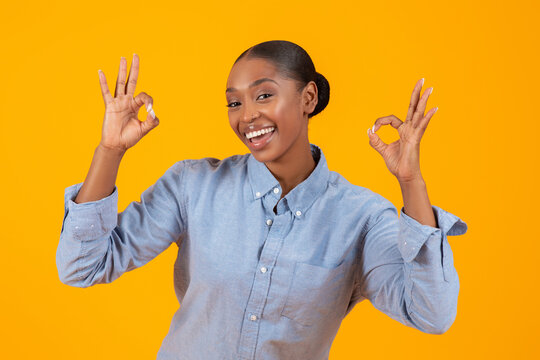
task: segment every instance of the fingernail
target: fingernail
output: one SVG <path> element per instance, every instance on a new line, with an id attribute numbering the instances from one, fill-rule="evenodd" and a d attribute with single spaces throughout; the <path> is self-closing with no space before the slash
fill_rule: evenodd
<path id="1" fill-rule="evenodd" d="M 422 78 L 421 81 L 421 86 L 423 86 L 424 82 L 424 78 Z"/>
<path id="2" fill-rule="evenodd" d="M 438 107 L 436 107 L 434 113 L 438 110 Z"/>
<path id="3" fill-rule="evenodd" d="M 152 108 L 149 112 L 149 114 L 153 117 L 151 118 L 155 119 L 155 114 L 153 109 Z"/>
<path id="4" fill-rule="evenodd" d="M 431 87 L 429 93 L 430 95 L 433 91 L 433 87 Z"/>
<path id="5" fill-rule="evenodd" d="M 369 131 L 370 129 L 368 127 L 367 131 L 368 137 L 370 135 Z"/>
<path id="6" fill-rule="evenodd" d="M 146 106 L 147 112 L 150 112 L 152 109 L 152 103 L 150 103 Z"/>
<path id="7" fill-rule="evenodd" d="M 375 131 L 375 125 L 373 125 L 372 130 L 373 134 Z"/>

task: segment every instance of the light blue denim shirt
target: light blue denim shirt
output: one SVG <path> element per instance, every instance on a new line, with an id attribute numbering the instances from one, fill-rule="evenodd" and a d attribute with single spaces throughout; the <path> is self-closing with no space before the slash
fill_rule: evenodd
<path id="1" fill-rule="evenodd" d="M 330 348 L 342 321 L 358 302 L 367 299 L 379 310 L 403 324 L 431 334 L 443 334 L 456 319 L 459 284 L 447 235 L 464 235 L 468 226 L 456 216 L 436 206 L 432 206 L 439 228 L 421 224 L 401 211 L 401 217 L 392 203 L 373 191 L 350 183 L 337 172 L 329 171 L 325 157 L 320 147 L 310 144 L 316 166 L 311 175 L 282 198 L 280 184 L 264 164 L 256 160 L 251 154 L 236 155 L 220 160 L 215 158 L 189 159 L 176 162 L 151 186 L 142 193 L 140 201 L 131 202 L 123 212 L 117 213 L 118 189 L 103 199 L 79 204 L 74 202 L 82 183 L 65 188 L 65 211 L 56 259 L 59 277 L 64 284 L 80 287 L 112 282 L 127 271 L 143 266 L 174 243 L 179 247 L 174 267 L 174 289 L 180 305 L 157 354 L 158 360 L 187 359 L 200 360 L 223 359 L 328 360 Z"/>

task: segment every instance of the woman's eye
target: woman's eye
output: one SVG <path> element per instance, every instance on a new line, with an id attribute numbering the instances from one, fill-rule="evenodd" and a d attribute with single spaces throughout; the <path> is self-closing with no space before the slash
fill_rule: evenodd
<path id="1" fill-rule="evenodd" d="M 235 104 L 239 104 L 239 102 L 234 102 L 227 104 L 226 107 L 233 108 L 237 107 L 239 105 L 233 105 Z M 273 96 L 272 94 L 264 93 L 266 94 L 262 94 L 257 98 L 260 98 L 262 96 L 268 96 L 262 99 L 265 99 L 269 97 Z"/>
<path id="2" fill-rule="evenodd" d="M 270 96 L 271 98 L 272 94 L 264 93 L 266 94 L 262 94 L 258 97 L 265 95 L 268 95 L 269 98 Z"/>

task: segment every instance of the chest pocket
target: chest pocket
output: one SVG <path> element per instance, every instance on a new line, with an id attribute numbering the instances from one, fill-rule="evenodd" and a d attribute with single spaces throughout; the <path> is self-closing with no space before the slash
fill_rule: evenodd
<path id="1" fill-rule="evenodd" d="M 324 321 L 328 316 L 335 320 L 340 318 L 345 315 L 353 285 L 353 270 L 352 265 L 353 261 L 343 261 L 340 265 L 332 267 L 327 267 L 301 262 L 296 262 L 293 274 L 281 315 L 293 320 L 304 326 L 311 326 L 317 322 Z"/>

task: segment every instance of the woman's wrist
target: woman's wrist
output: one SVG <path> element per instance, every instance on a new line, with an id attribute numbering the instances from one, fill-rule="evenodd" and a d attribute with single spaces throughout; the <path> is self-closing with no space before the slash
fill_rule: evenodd
<path id="1" fill-rule="evenodd" d="M 125 154 L 126 150 L 118 148 L 109 147 L 105 145 L 104 145 L 100 142 L 96 148 L 96 152 L 100 152 L 107 156 L 112 157 L 117 157 L 121 158 Z"/>

